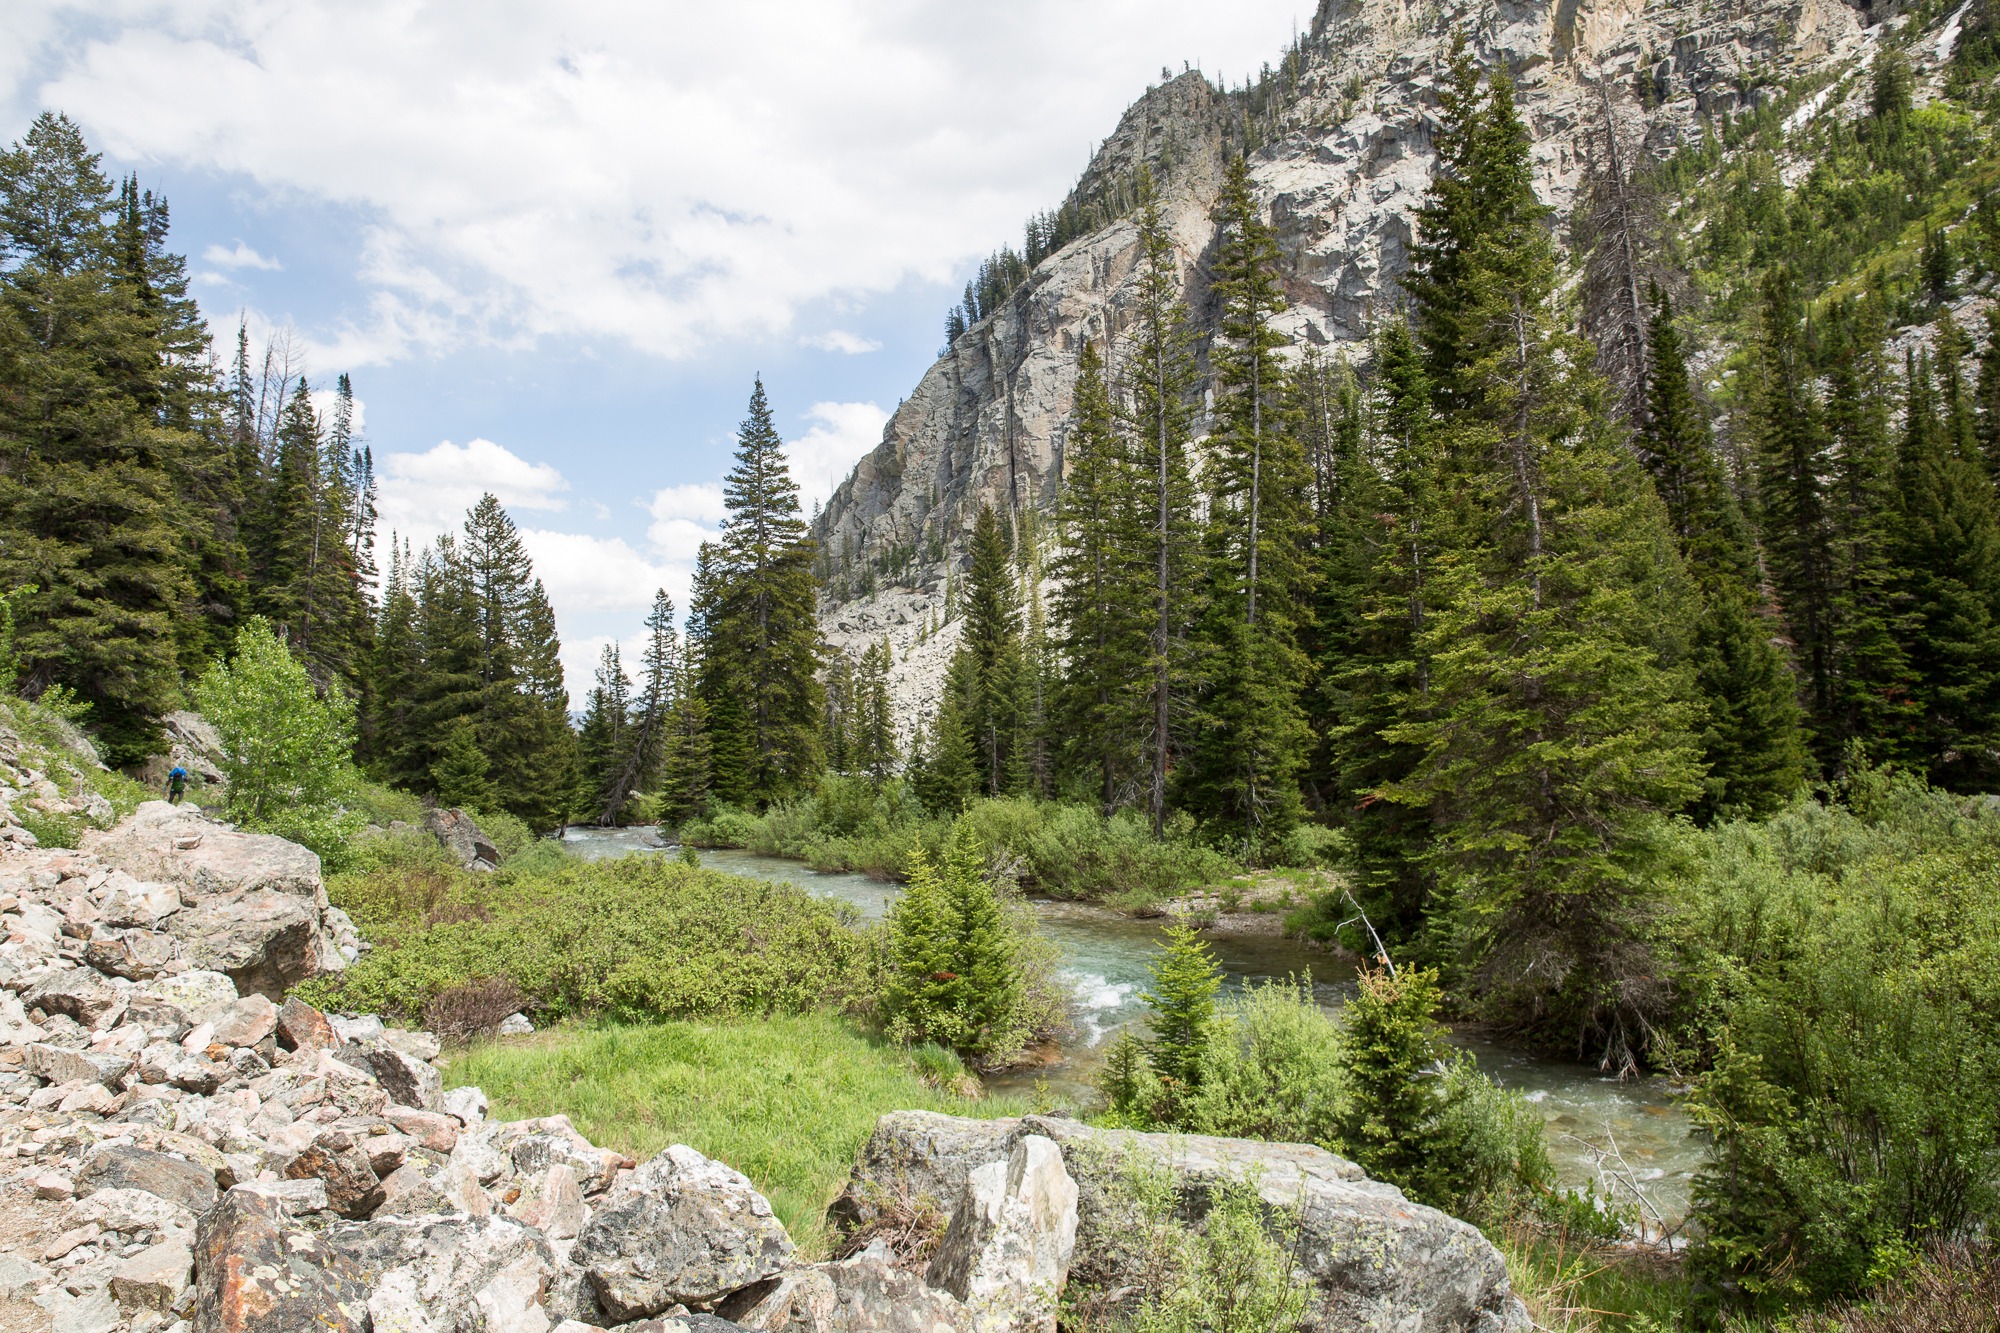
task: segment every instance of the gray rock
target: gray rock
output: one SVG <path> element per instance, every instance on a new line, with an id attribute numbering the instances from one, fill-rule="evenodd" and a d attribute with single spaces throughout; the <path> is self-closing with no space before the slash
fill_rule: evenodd
<path id="1" fill-rule="evenodd" d="M 75 1020 L 86 1027 L 94 1027 L 98 1021 L 121 1002 L 121 993 L 92 968 L 73 968 L 56 974 L 30 992 L 24 999 L 30 1007 L 38 1007 L 51 1014 L 62 1014 Z"/>
<path id="2" fill-rule="evenodd" d="M 1068 1276 L 1078 1225 L 1078 1188 L 1066 1170 L 1057 1143 L 1039 1134 L 1024 1134 L 1014 1141 L 1009 1157 L 974 1168 L 926 1274 L 927 1282 L 966 1303 L 981 1329 L 1026 1333 L 1054 1329 L 1055 1301 Z"/>
<path id="3" fill-rule="evenodd" d="M 497 1029 L 498 1035 L 505 1036 L 530 1035 L 536 1030 L 534 1025 L 525 1014 L 517 1012 L 503 1019 Z"/>
<path id="4" fill-rule="evenodd" d="M 442 1109 L 469 1127 L 478 1125 L 486 1119 L 488 1108 L 488 1101 L 482 1090 L 474 1085 L 447 1090 L 442 1096 Z"/>
<path id="5" fill-rule="evenodd" d="M 185 1015 L 197 1015 L 219 1004 L 233 1003 L 239 995 L 236 985 L 228 976 L 216 971 L 195 968 L 174 975 L 157 978 L 138 987 L 136 995 L 158 998 L 174 1006 Z"/>
<path id="6" fill-rule="evenodd" d="M 193 1257 L 188 1245 L 178 1239 L 169 1239 L 149 1247 L 123 1261 L 110 1278 L 111 1293 L 125 1305 L 163 1311 L 171 1309 L 191 1283 Z"/>
<path id="7" fill-rule="evenodd" d="M 85 833 L 81 849 L 143 881 L 156 881 L 187 889 L 198 897 L 262 890 L 303 899 L 316 907 L 324 905 L 320 859 L 310 850 L 277 836 L 236 831 L 163 801 L 146 802 L 110 831 Z"/>
<path id="8" fill-rule="evenodd" d="M 129 1058 L 109 1053 L 71 1050 L 46 1043 L 36 1043 L 26 1047 L 23 1064 L 24 1070 L 56 1086 L 83 1080 L 93 1080 L 114 1088 L 134 1064 Z"/>
<path id="9" fill-rule="evenodd" d="M 86 1194 L 102 1189 L 140 1189 L 201 1215 L 214 1205 L 219 1194 L 212 1170 L 174 1156 L 130 1146 L 111 1146 L 94 1149 L 86 1159 L 76 1178 L 77 1191 Z"/>
<path id="10" fill-rule="evenodd" d="M 151 930 L 161 921 L 179 911 L 182 905 L 178 891 L 170 885 L 137 881 L 122 872 L 113 872 L 102 908 L 101 924 L 113 928 L 135 928 Z"/>
<path id="11" fill-rule="evenodd" d="M 186 956 L 198 967 L 226 973 L 241 994 L 258 993 L 272 999 L 282 998 L 285 990 L 319 972 L 320 944 L 317 910 L 311 900 L 267 889 L 212 894 L 172 918 L 168 929 L 181 943 Z"/>
<path id="12" fill-rule="evenodd" d="M 500 855 L 496 847 L 464 809 L 431 809 L 425 816 L 425 829 L 468 870 L 489 871 L 498 868 Z"/>
<path id="13" fill-rule="evenodd" d="M 705 1308 L 736 1291 L 777 1274 L 793 1251 L 792 1243 L 766 1201 L 741 1174 L 683 1145 L 674 1145 L 638 1168 L 628 1180 L 601 1201 L 577 1239 L 569 1261 L 588 1272 L 599 1304 L 618 1323 L 649 1317 L 677 1303 Z"/>
<path id="14" fill-rule="evenodd" d="M 319 1133 L 310 1145 L 293 1156 L 282 1169 L 284 1177 L 291 1180 L 314 1179 L 325 1184 L 328 1209 L 345 1217 L 362 1218 L 369 1217 L 384 1200 L 384 1194 L 365 1152 L 345 1130 L 328 1128 Z"/>
<path id="15" fill-rule="evenodd" d="M 442 1103 L 442 1076 L 435 1067 L 385 1042 L 368 1051 L 366 1058 L 380 1084 L 395 1104 L 424 1110 L 438 1110 Z"/>
<path id="16" fill-rule="evenodd" d="M 226 1013 L 214 1020 L 214 1040 L 226 1046 L 238 1048 L 255 1047 L 275 1031 L 278 1009 L 267 996 L 252 993 L 236 1002 Z"/>
<path id="17" fill-rule="evenodd" d="M 725 1301 L 717 1313 L 747 1328 L 774 1333 L 973 1333 L 975 1326 L 967 1309 L 952 1296 L 927 1285 L 921 1277 L 899 1270 L 876 1254 L 864 1254 L 842 1262 L 789 1270 L 770 1282 Z"/>
<path id="18" fill-rule="evenodd" d="M 85 948 L 84 961 L 97 971 L 137 981 L 150 980 L 169 970 L 182 957 L 178 941 L 169 934 L 143 929 L 98 929 Z"/>

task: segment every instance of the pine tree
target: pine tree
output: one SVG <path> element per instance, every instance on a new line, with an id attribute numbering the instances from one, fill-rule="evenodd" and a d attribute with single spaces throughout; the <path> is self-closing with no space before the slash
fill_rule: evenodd
<path id="1" fill-rule="evenodd" d="M 1217 1019 L 1216 998 L 1223 977 L 1210 948 L 1195 929 L 1182 923 L 1167 927 L 1164 945 L 1152 965 L 1152 984 L 1140 996 L 1148 1006 L 1152 1038 L 1146 1047 L 1152 1068 L 1160 1080 L 1170 1109 L 1183 1105 L 1199 1085 L 1208 1039 Z"/>
<path id="2" fill-rule="evenodd" d="M 1143 679 L 1133 679 L 1147 656 L 1147 608 L 1150 570 L 1132 565 L 1134 502 L 1131 469 L 1115 425 L 1101 357 L 1087 341 L 1080 357 L 1071 428 L 1064 442 L 1064 479 L 1057 513 L 1065 541 L 1055 563 L 1057 647 L 1066 668 L 1054 711 L 1065 771 L 1078 777 L 1108 817 L 1138 780 L 1139 750 L 1145 723 Z"/>
<path id="3" fill-rule="evenodd" d="M 717 763 L 718 794 L 728 799 L 763 804 L 800 790 L 821 767 L 818 647 L 813 551 L 762 383 L 757 379 L 738 438 L 737 463 L 724 483 L 728 517 L 709 557 L 709 604 L 704 607 L 703 668 L 699 684 L 706 698 Z"/>
<path id="4" fill-rule="evenodd" d="M 587 693 L 585 712 L 579 734 L 583 776 L 576 813 L 579 818 L 606 825 L 614 824 L 628 797 L 621 785 L 629 741 L 628 734 L 632 727 L 630 682 L 623 668 L 618 644 L 612 643 L 602 647 L 592 689 Z"/>
<path id="5" fill-rule="evenodd" d="M 1756 464 L 1756 491 L 1770 576 L 1787 624 L 1822 767 L 1831 769 L 1839 756 L 1832 752 L 1836 706 L 1833 678 L 1833 551 L 1824 490 L 1830 469 L 1824 420 L 1812 382 L 1814 378 L 1795 281 L 1781 269 L 1765 280 L 1758 352 L 1758 378 L 1751 410 Z"/>
<path id="6" fill-rule="evenodd" d="M 1695 581 L 1701 604 L 1691 645 L 1696 689 L 1706 714 L 1701 738 L 1705 793 L 1695 808 L 1697 819 L 1769 814 L 1790 799 L 1805 777 L 1807 762 L 1795 682 L 1757 614 L 1754 555 L 1747 523 L 1715 456 L 1707 424 L 1695 399 L 1679 331 L 1667 298 L 1655 287 L 1647 341 L 1651 350 L 1644 427 L 1639 433 L 1640 451 L 1662 500 L 1681 555 Z"/>
<path id="7" fill-rule="evenodd" d="M 889 679 L 892 662 L 892 648 L 886 635 L 866 649 L 856 676 L 855 695 L 854 762 L 879 785 L 886 782 L 893 772 L 898 758 L 892 697 Z"/>
<path id="8" fill-rule="evenodd" d="M 1691 618 L 1690 591 L 1659 501 L 1604 422 L 1590 348 L 1563 330 L 1555 314 L 1556 259 L 1531 182 L 1527 137 L 1505 77 L 1493 76 L 1483 106 L 1469 94 L 1477 77 L 1460 55 L 1438 140 L 1442 183 L 1424 217 L 1462 223 L 1453 200 L 1470 199 L 1483 226 L 1445 246 L 1426 238 L 1419 325 L 1444 414 L 1449 467 L 1463 476 L 1426 587 L 1426 621 L 1415 647 L 1424 669 L 1423 692 L 1405 697 L 1412 716 L 1386 733 L 1425 752 L 1410 778 L 1381 794 L 1427 807 L 1437 833 L 1429 859 L 1449 898 L 1471 990 L 1514 1021 L 1539 1024 L 1621 1066 L 1633 1059 L 1651 1015 L 1634 1002 L 1633 980 L 1652 971 L 1645 943 L 1660 818 L 1694 796 L 1699 775 L 1683 635 Z"/>
<path id="9" fill-rule="evenodd" d="M 430 782 L 440 806 L 490 812 L 499 808 L 498 795 L 490 777 L 490 764 L 479 743 L 471 717 L 458 717 L 446 728 L 430 771 Z"/>
<path id="10" fill-rule="evenodd" d="M 1134 340 L 1126 370 L 1128 428 L 1135 442 L 1134 467 L 1144 472 L 1145 512 L 1135 544 L 1149 575 L 1150 606 L 1147 621 L 1146 704 L 1149 724 L 1143 739 L 1147 807 L 1156 838 L 1164 835 L 1169 775 L 1180 752 L 1193 670 L 1192 628 L 1198 616 L 1201 548 L 1193 482 L 1187 456 L 1190 421 L 1188 398 L 1195 379 L 1184 308 L 1180 298 L 1180 263 L 1148 177 L 1138 221 L 1140 275 L 1135 300 Z"/>
<path id="11" fill-rule="evenodd" d="M 954 656 L 941 692 L 938 711 L 931 727 L 929 748 L 913 743 L 911 780 L 914 791 L 925 808 L 934 814 L 956 814 L 982 787 L 966 700 L 972 689 L 969 678 L 973 668 L 973 658 L 962 653 Z"/>
<path id="12" fill-rule="evenodd" d="M 1250 196 L 1247 170 L 1240 159 L 1230 167 L 1214 214 L 1221 234 L 1212 284 L 1221 309 L 1218 338 L 1210 354 L 1215 370 L 1217 429 L 1211 440 L 1208 558 L 1209 598 L 1201 628 L 1204 682 L 1202 724 L 1183 786 L 1188 805 L 1209 827 L 1238 837 L 1251 854 L 1282 837 L 1299 817 L 1298 779 L 1310 739 L 1300 698 L 1309 668 L 1298 639 L 1311 614 L 1311 487 L 1279 353 L 1286 341 L 1273 322 L 1283 310 L 1275 237 Z"/>
<path id="13" fill-rule="evenodd" d="M 0 555 L 0 584 L 27 590 L 13 600 L 21 690 L 32 695 L 58 682 L 78 692 L 110 764 L 128 764 L 161 746 L 156 717 L 176 702 L 181 651 L 198 619 L 200 553 L 185 538 L 196 527 L 177 484 L 175 454 L 207 451 L 177 405 L 185 395 L 162 379 L 163 370 L 181 373 L 176 342 L 191 318 L 173 295 L 140 278 L 116 251 L 118 202 L 76 124 L 57 113 L 43 113 L 0 159 L 0 380 L 0 525 L 10 537 Z M 159 230 L 148 226 L 140 248 L 142 261 Z"/>
<path id="14" fill-rule="evenodd" d="M 979 786 L 988 796 L 1018 791 L 1027 781 L 1026 735 L 1023 720 L 1025 673 L 1020 605 L 1006 536 L 992 506 L 983 504 L 976 520 L 969 551 L 969 566 L 963 603 L 964 626 L 950 674 L 960 689 L 964 735 L 970 745 Z M 949 727 L 942 707 L 938 722 L 941 752 Z"/>
<path id="15" fill-rule="evenodd" d="M 1951 418 L 1939 414 L 1928 353 L 1913 360 L 1906 381 L 1905 430 L 1898 461 L 1901 501 L 1899 560 L 1911 599 L 1914 625 L 1907 649 L 1918 715 L 1913 757 L 1925 765 L 1930 782 L 1956 791 L 1988 791 L 2000 773 L 1994 747 L 2000 743 L 2000 520 L 1993 487 L 1967 440 L 1954 439 Z"/>
<path id="16" fill-rule="evenodd" d="M 708 813 L 713 793 L 713 754 L 704 699 L 697 691 L 684 687 L 679 691 L 669 711 L 659 788 L 661 812 L 665 822 L 676 823 Z M 691 642 L 683 646 L 679 677 L 683 682 L 692 680 L 697 667 Z"/>
<path id="17" fill-rule="evenodd" d="M 1018 1035 L 1015 1030 L 1023 983 L 1015 963 L 1019 949 L 986 866 L 983 851 L 970 824 L 962 819 L 955 822 L 940 865 L 934 868 L 922 850 L 912 855 L 908 885 L 890 910 L 888 922 L 888 978 L 882 1001 L 892 1029 L 908 1040 L 935 1041 L 972 1058 L 1008 1053 Z"/>

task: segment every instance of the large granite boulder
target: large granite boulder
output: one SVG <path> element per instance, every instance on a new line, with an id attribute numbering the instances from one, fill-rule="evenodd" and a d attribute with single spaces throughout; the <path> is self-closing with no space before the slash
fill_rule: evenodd
<path id="1" fill-rule="evenodd" d="M 306 900 L 322 911 L 326 906 L 319 856 L 279 836 L 234 830 L 164 801 L 149 801 L 109 831 L 85 833 L 81 850 L 139 879 L 176 885 L 199 897 L 262 889 Z"/>
<path id="2" fill-rule="evenodd" d="M 239 1187 L 228 1192 L 198 1224 L 195 1249 L 195 1333 L 367 1333 L 369 1287 L 355 1264 L 329 1247 L 319 1235 L 295 1223 L 278 1200 Z"/>
<path id="3" fill-rule="evenodd" d="M 705 1309 L 733 1293 L 778 1274 L 794 1249 L 766 1200 L 742 1174 L 683 1145 L 674 1145 L 639 1167 L 626 1182 L 602 1198 L 576 1240 L 569 1262 L 585 1271 L 599 1304 L 614 1324 L 648 1318 L 676 1304 Z"/>
<path id="4" fill-rule="evenodd" d="M 778 1278 L 738 1294 L 723 1304 L 719 1313 L 742 1327 L 770 1333 L 973 1333 L 976 1327 L 966 1307 L 948 1294 L 929 1286 L 922 1277 L 898 1268 L 877 1251 L 869 1251 L 848 1260 L 787 1270 Z"/>
<path id="5" fill-rule="evenodd" d="M 171 918 L 169 929 L 194 967 L 227 975 L 241 994 L 259 994 L 278 1001 L 290 987 L 320 971 L 322 947 L 318 912 L 310 900 L 267 889 L 253 889 L 209 896 Z"/>
<path id="6" fill-rule="evenodd" d="M 1054 1141 L 1078 1190 L 1078 1224 L 1068 1280 L 1105 1292 L 1133 1287 L 1142 1277 L 1143 1224 L 1127 1183 L 1135 1170 L 1166 1170 L 1176 1184 L 1178 1215 L 1195 1223 L 1205 1215 L 1217 1184 L 1250 1181 L 1266 1205 L 1298 1216 L 1297 1264 L 1315 1285 L 1306 1326 L 1323 1333 L 1360 1328 L 1393 1328 L 1402 1333 L 1500 1333 L 1529 1327 L 1525 1309 L 1513 1294 L 1501 1253 L 1472 1225 L 1410 1200 L 1392 1186 L 1369 1180 L 1357 1165 L 1316 1147 L 1222 1138 L 1101 1130 L 1053 1117 L 971 1122 L 926 1112 L 896 1112 L 881 1118 L 832 1214 L 850 1229 L 873 1222 L 898 1200 L 929 1199 L 946 1208 L 964 1197 L 975 1171 L 1012 1158 L 1014 1145 L 1030 1134 Z"/>
<path id="7" fill-rule="evenodd" d="M 980 1329 L 995 1333 L 1054 1332 L 1057 1298 L 1069 1273 L 1079 1221 L 1079 1189 L 1065 1168 L 1061 1151 L 1053 1139 L 1026 1133 L 1013 1141 L 1009 1156 L 972 1168 L 946 1231 L 925 1275 L 929 1284 L 965 1302 Z"/>
<path id="8" fill-rule="evenodd" d="M 81 1195 L 104 1189 L 139 1189 L 174 1203 L 198 1216 L 207 1212 L 217 1201 L 216 1181 L 212 1170 L 175 1156 L 130 1146 L 104 1146 L 91 1151 L 76 1179 L 76 1188 Z"/>

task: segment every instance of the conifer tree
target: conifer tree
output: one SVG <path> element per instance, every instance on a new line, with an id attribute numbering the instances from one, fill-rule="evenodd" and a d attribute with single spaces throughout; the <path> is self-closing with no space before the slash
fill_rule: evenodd
<path id="1" fill-rule="evenodd" d="M 180 657 L 198 604 L 197 557 L 186 538 L 194 526 L 175 476 L 177 452 L 205 453 L 207 445 L 162 395 L 158 369 L 180 355 L 170 339 L 189 318 L 175 294 L 141 281 L 116 252 L 118 201 L 77 126 L 65 116 L 44 112 L 0 159 L 0 383 L 0 524 L 11 538 L 0 552 L 0 583 L 25 590 L 13 600 L 20 688 L 31 695 L 60 682 L 91 706 L 87 720 L 113 766 L 133 762 L 161 745 L 155 719 L 176 701 Z M 164 228 L 163 205 L 140 239 L 142 259 Z"/>
<path id="2" fill-rule="evenodd" d="M 1193 483 L 1187 456 L 1190 422 L 1188 398 L 1195 381 L 1184 308 L 1179 295 L 1181 265 L 1148 177 L 1138 220 L 1139 263 L 1133 342 L 1126 371 L 1128 427 L 1134 442 L 1133 468 L 1144 474 L 1144 513 L 1133 548 L 1143 557 L 1150 593 L 1145 681 L 1148 724 L 1142 740 L 1147 805 L 1156 838 L 1164 835 L 1169 774 L 1181 750 L 1193 671 L 1192 627 L 1198 617 L 1201 547 Z"/>
<path id="3" fill-rule="evenodd" d="M 801 515 L 796 491 L 759 377 L 738 435 L 737 461 L 723 487 L 729 516 L 709 556 L 708 604 L 703 607 L 703 663 L 700 684 L 708 704 L 719 796 L 763 805 L 798 790 L 820 769 L 820 706 L 813 546 Z"/>
<path id="4" fill-rule="evenodd" d="M 1682 557 L 1694 579 L 1701 603 L 1692 642 L 1695 689 L 1706 713 L 1701 737 L 1705 792 L 1694 810 L 1698 818 L 1770 814 L 1790 798 L 1804 779 L 1807 761 L 1795 682 L 1757 615 L 1754 558 L 1748 525 L 1716 459 L 1706 420 L 1694 396 L 1680 334 L 1666 296 L 1655 286 L 1647 341 L 1651 356 L 1640 453 L 1653 477 Z"/>
<path id="5" fill-rule="evenodd" d="M 971 691 L 972 658 L 962 653 L 954 656 L 941 692 L 937 714 L 930 729 L 929 749 L 913 743 L 911 783 L 921 803 L 934 814 L 956 814 L 982 787 L 966 700 Z"/>
<path id="6" fill-rule="evenodd" d="M 659 791 L 662 817 L 671 824 L 708 813 L 713 791 L 713 751 L 707 723 L 706 702 L 698 691 L 684 687 L 678 691 L 668 714 Z M 684 682 L 692 680 L 697 667 L 692 641 L 683 645 L 679 678 Z"/>
<path id="7" fill-rule="evenodd" d="M 430 770 L 430 783 L 441 807 L 493 812 L 499 808 L 498 796 L 490 777 L 490 764 L 479 743 L 472 717 L 462 716 L 453 720 L 445 730 Z"/>
<path id="8" fill-rule="evenodd" d="M 620 786 L 625 763 L 631 719 L 630 682 L 622 666 L 618 644 L 610 643 L 602 648 L 592 687 L 586 697 L 586 708 L 579 735 L 583 779 L 577 810 L 577 817 L 606 825 L 614 823 L 628 795 Z"/>
<path id="9" fill-rule="evenodd" d="M 1212 287 L 1221 306 L 1218 337 L 1210 355 L 1215 371 L 1217 429 L 1211 440 L 1207 605 L 1201 629 L 1204 683 L 1202 721 L 1183 786 L 1188 804 L 1209 827 L 1238 837 L 1251 853 L 1285 835 L 1299 816 L 1298 778 L 1310 739 L 1300 698 L 1309 668 L 1298 639 L 1311 613 L 1311 485 L 1279 354 L 1286 341 L 1273 322 L 1285 307 L 1278 280 L 1276 239 L 1251 198 L 1247 169 L 1239 158 L 1230 167 L 1214 214 L 1221 234 Z"/>
<path id="10" fill-rule="evenodd" d="M 1907 650 L 1918 714 L 1912 757 L 1925 765 L 1930 782 L 1955 791 L 1988 791 L 2000 773 L 1994 747 L 2000 743 L 2000 520 L 1992 484 L 1966 440 L 1954 439 L 1951 419 L 1939 413 L 1928 354 L 1913 360 L 1906 383 L 1905 428 L 1898 463 L 1901 497 L 1900 562 L 1911 598 L 1914 624 Z"/>
<path id="11" fill-rule="evenodd" d="M 982 504 L 972 535 L 963 605 L 964 625 L 946 691 L 957 685 L 965 738 L 969 742 L 980 789 L 990 796 L 1017 791 L 1027 782 L 1026 736 L 1023 724 L 1024 661 L 1020 604 L 1005 533 L 991 506 Z M 937 724 L 940 752 L 944 754 L 949 726 L 942 706 Z"/>
<path id="12" fill-rule="evenodd" d="M 1195 929 L 1182 923 L 1167 927 L 1164 945 L 1152 965 L 1152 984 L 1141 995 L 1148 1007 L 1152 1038 L 1146 1050 L 1170 1106 L 1182 1104 L 1199 1085 L 1208 1038 L 1217 1018 L 1216 999 L 1222 978 L 1211 948 Z"/>
<path id="13" fill-rule="evenodd" d="M 878 784 L 886 782 L 894 770 L 898 758 L 892 698 L 889 679 L 892 662 L 892 648 L 886 635 L 864 651 L 855 680 L 855 725 L 852 743 L 855 764 Z"/>
<path id="14" fill-rule="evenodd" d="M 1516 1021 L 1549 1024 L 1613 1064 L 1630 1063 L 1652 1016 L 1633 1000 L 1632 981 L 1652 971 L 1645 943 L 1659 817 L 1687 803 L 1699 779 L 1688 674 L 1678 663 L 1690 614 L 1687 582 L 1659 501 L 1605 424 L 1590 349 L 1563 329 L 1555 313 L 1556 262 L 1529 170 L 1528 140 L 1505 76 L 1492 76 L 1482 105 L 1470 61 L 1457 57 L 1438 141 L 1441 184 L 1424 216 L 1455 227 L 1475 215 L 1481 229 L 1422 243 L 1420 327 L 1462 491 L 1426 585 L 1426 621 L 1415 648 L 1424 665 L 1424 694 L 1407 699 L 1416 715 L 1389 728 L 1389 737 L 1424 750 L 1412 776 L 1381 794 L 1427 807 L 1437 834 L 1429 860 L 1446 891 L 1471 990 Z"/>
<path id="15" fill-rule="evenodd" d="M 962 819 L 955 822 L 940 865 L 934 868 L 922 850 L 913 854 L 908 884 L 890 911 L 888 923 L 888 977 L 882 1000 L 892 1028 L 907 1040 L 935 1041 L 971 1058 L 1005 1053 L 1012 1037 L 1023 984 L 1014 962 L 1019 951 L 971 824 Z"/>
<path id="16" fill-rule="evenodd" d="M 1065 542 L 1056 560 L 1058 648 L 1066 669 L 1054 712 L 1065 770 L 1078 777 L 1108 817 L 1138 780 L 1139 751 L 1145 720 L 1144 678 L 1133 679 L 1146 660 L 1150 570 L 1133 566 L 1131 541 L 1135 519 L 1131 469 L 1115 424 L 1101 358 L 1094 344 L 1086 342 L 1080 358 L 1071 429 L 1064 442 L 1064 476 L 1057 514 Z"/>

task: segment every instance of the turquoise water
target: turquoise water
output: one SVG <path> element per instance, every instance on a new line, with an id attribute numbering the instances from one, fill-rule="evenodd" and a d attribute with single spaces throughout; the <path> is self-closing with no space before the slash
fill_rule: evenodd
<path id="1" fill-rule="evenodd" d="M 1467 1034 L 1455 1037 L 1496 1081 L 1521 1091 L 1544 1116 L 1551 1153 L 1564 1184 L 1579 1185 L 1600 1179 L 1600 1161 L 1644 1192 L 1651 1207 L 1671 1220 L 1685 1212 L 1690 1177 L 1702 1160 L 1702 1148 L 1661 1079 L 1619 1080 L 1593 1068 L 1531 1056 Z M 996 1087 L 1026 1088 L 1041 1080 L 1057 1093 L 1088 1097 L 1107 1037 L 1144 1017 L 1140 997 L 1160 935 L 1161 923 L 1137 920 L 1106 909 L 1079 904 L 1036 902 L 1042 932 L 1061 946 L 1075 996 L 1074 1037 L 1063 1046 L 1058 1064 L 989 1080 Z M 1211 932 L 1208 937 L 1231 991 L 1269 979 L 1307 976 L 1321 1004 L 1337 1010 L 1352 991 L 1352 974 L 1324 954 L 1278 936 Z M 880 920 L 896 896 L 899 886 L 860 875 L 817 873 L 794 861 L 733 850 L 702 851 L 704 865 L 754 878 L 793 882 L 812 893 L 852 904 L 864 919 Z M 655 852 L 653 829 L 577 829 L 565 834 L 572 852 L 594 859 Z"/>

